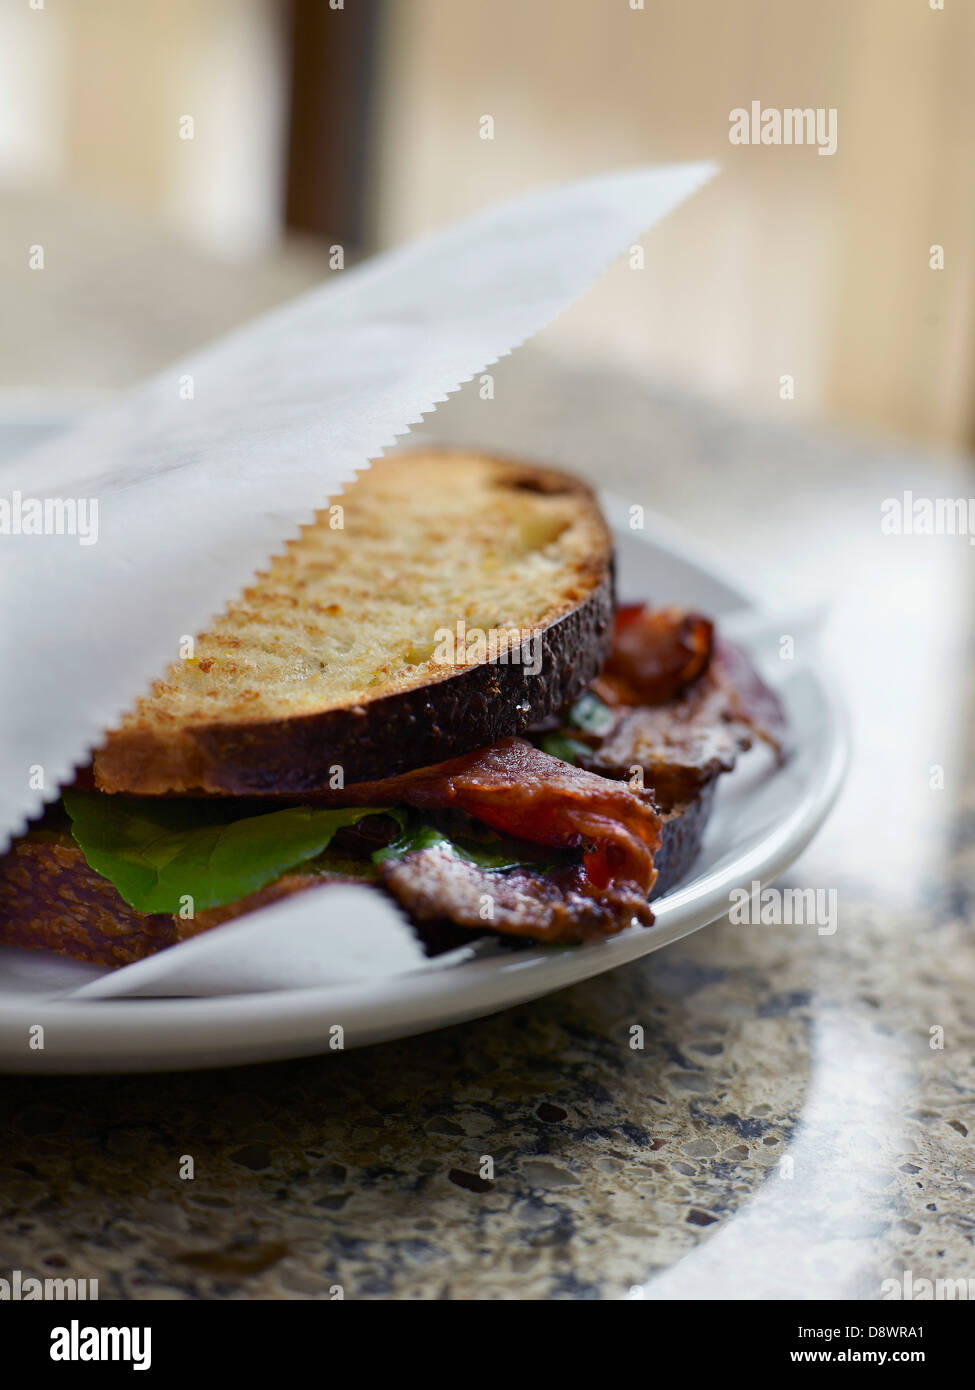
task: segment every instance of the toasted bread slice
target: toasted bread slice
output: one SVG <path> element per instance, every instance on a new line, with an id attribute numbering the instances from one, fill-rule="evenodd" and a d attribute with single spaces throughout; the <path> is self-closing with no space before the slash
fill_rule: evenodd
<path id="1" fill-rule="evenodd" d="M 392 775 L 494 743 L 556 713 L 585 689 L 607 658 L 614 600 L 611 539 L 590 488 L 559 472 L 473 453 L 422 451 L 378 461 L 308 528 L 196 643 L 194 658 L 175 664 L 94 756 L 95 785 L 103 791 L 148 794 L 178 792 L 289 796 Z"/>

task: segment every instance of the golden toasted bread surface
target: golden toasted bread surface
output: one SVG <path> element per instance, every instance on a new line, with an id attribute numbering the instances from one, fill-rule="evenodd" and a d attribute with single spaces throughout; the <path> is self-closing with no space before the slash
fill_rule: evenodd
<path id="1" fill-rule="evenodd" d="M 542 631 L 577 609 L 606 584 L 611 564 L 611 540 L 591 491 L 578 480 L 554 471 L 469 452 L 419 451 L 376 461 L 273 562 L 196 643 L 192 658 L 176 662 L 108 739 L 95 758 L 95 778 L 102 789 L 153 792 L 188 789 L 197 778 L 195 732 L 213 728 L 266 727 L 371 706 L 374 702 L 441 682 L 479 663 L 478 633 L 487 634 L 481 664 L 498 663 L 525 633 Z"/>

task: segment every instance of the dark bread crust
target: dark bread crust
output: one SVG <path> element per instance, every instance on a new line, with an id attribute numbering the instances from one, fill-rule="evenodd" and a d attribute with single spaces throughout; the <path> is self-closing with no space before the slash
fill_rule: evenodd
<path id="1" fill-rule="evenodd" d="M 288 874 L 251 896 L 222 908 L 199 913 L 194 921 L 181 921 L 164 914 L 143 914 L 128 906 L 111 883 L 89 867 L 79 847 L 70 842 L 26 839 L 18 843 L 0 861 L 0 944 L 49 951 L 106 967 L 118 967 L 143 958 L 180 941 L 297 892 L 328 887 L 329 880 L 301 873 Z M 709 783 L 698 797 L 673 811 L 663 820 L 661 845 L 654 858 L 659 873 L 650 900 L 660 898 L 688 873 L 699 851 L 712 806 L 716 782 Z M 447 942 L 471 939 L 470 931 L 447 922 Z M 425 939 L 432 924 L 424 923 L 421 932 Z"/>
<path id="2" fill-rule="evenodd" d="M 601 670 L 610 648 L 614 608 L 614 576 L 611 562 L 602 580 L 580 605 L 540 632 L 541 671 L 531 676 L 522 663 L 476 665 L 423 687 L 382 697 L 362 706 L 336 709 L 289 720 L 185 729 L 186 765 L 179 770 L 179 785 L 211 794 L 292 797 L 329 789 L 335 766 L 341 767 L 344 784 L 379 780 L 445 760 L 524 732 L 577 699 Z M 135 735 L 127 739 L 128 782 L 140 783 L 139 751 Z M 145 748 L 146 765 L 158 764 L 158 746 L 150 737 Z M 105 787 L 103 753 L 95 761 L 95 784 Z"/>
<path id="3" fill-rule="evenodd" d="M 699 793 L 691 800 L 675 807 L 663 817 L 660 847 L 653 858 L 658 877 L 650 893 L 651 903 L 672 890 L 689 872 L 701 849 L 703 839 L 711 814 L 718 781 L 717 776 L 703 786 Z"/>

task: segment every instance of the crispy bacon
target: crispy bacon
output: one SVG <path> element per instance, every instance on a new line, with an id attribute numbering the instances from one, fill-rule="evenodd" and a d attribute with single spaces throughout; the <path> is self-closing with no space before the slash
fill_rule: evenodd
<path id="1" fill-rule="evenodd" d="M 722 639 L 716 643 L 715 658 L 712 664 L 716 680 L 723 693 L 727 708 L 726 718 L 748 728 L 775 752 L 777 762 L 781 765 L 789 756 L 791 742 L 785 714 L 778 696 L 765 684 L 744 652 L 734 644 Z"/>
<path id="2" fill-rule="evenodd" d="M 675 699 L 707 670 L 712 654 L 713 624 L 701 615 L 672 608 L 654 609 L 645 604 L 629 604 L 618 607 L 615 622 L 612 648 L 605 667 L 593 684 L 593 691 L 611 706 L 654 706 Z"/>
<path id="3" fill-rule="evenodd" d="M 479 932 L 488 927 L 497 932 L 546 942 L 577 943 L 615 934 L 635 922 L 650 926 L 653 916 L 644 890 L 631 882 L 616 883 L 594 897 L 583 866 L 577 865 L 546 872 L 520 868 L 501 875 L 481 868 L 436 848 L 415 851 L 383 865 L 381 881 L 417 923 L 448 921 Z M 491 902 L 491 916 L 485 920 L 484 901 Z"/>
<path id="4" fill-rule="evenodd" d="M 481 751 L 379 782 L 349 786 L 342 792 L 343 804 L 404 804 L 425 810 L 460 810 L 499 831 L 531 842 L 563 848 L 582 848 L 588 891 L 604 892 L 614 883 L 627 882 L 648 893 L 654 882 L 653 854 L 660 844 L 660 818 L 648 793 L 549 756 L 530 744 L 511 737 Z"/>
<path id="5" fill-rule="evenodd" d="M 640 767 L 660 809 L 665 810 L 690 801 L 722 772 L 733 769 L 738 753 L 750 747 L 753 734 L 772 746 L 780 763 L 787 753 L 787 732 L 783 711 L 776 695 L 764 684 L 745 655 L 734 645 L 715 637 L 707 620 L 672 609 L 650 610 L 641 604 L 621 608 L 606 676 L 599 677 L 592 688 L 614 708 L 613 728 L 600 737 L 572 731 L 572 736 L 591 750 L 581 761 L 586 768 L 614 777 L 630 777 L 633 767 Z"/>
<path id="6" fill-rule="evenodd" d="M 784 756 L 786 727 L 777 698 L 761 681 L 741 651 L 715 638 L 711 623 L 695 614 L 630 605 L 619 612 L 610 664 L 592 688 L 612 705 L 613 727 L 602 737 L 572 728 L 565 731 L 589 749 L 578 767 L 551 757 L 529 743 L 512 737 L 479 752 L 378 782 L 351 785 L 328 795 L 341 805 L 408 805 L 422 810 L 458 810 L 506 834 L 539 844 L 583 850 L 583 864 L 545 872 L 521 868 L 502 875 L 478 868 L 439 849 L 414 851 L 382 865 L 381 881 L 419 922 L 450 921 L 479 929 L 484 894 L 494 903 L 493 930 L 549 941 L 576 941 L 619 931 L 633 921 L 653 921 L 647 898 L 658 877 L 654 857 L 661 844 L 661 814 L 680 821 L 710 802 L 714 782 L 758 734 Z M 644 789 L 629 781 L 634 766 L 644 769 Z"/>
<path id="7" fill-rule="evenodd" d="M 629 778 L 634 768 L 642 769 L 645 785 L 652 788 L 656 804 L 664 811 L 691 800 L 721 773 L 732 770 L 738 753 L 748 747 L 751 737 L 742 726 L 727 723 L 723 717 L 724 697 L 713 685 L 668 705 L 624 710 L 613 731 L 605 739 L 590 744 L 591 750 L 584 760 L 586 766 L 607 776 Z"/>

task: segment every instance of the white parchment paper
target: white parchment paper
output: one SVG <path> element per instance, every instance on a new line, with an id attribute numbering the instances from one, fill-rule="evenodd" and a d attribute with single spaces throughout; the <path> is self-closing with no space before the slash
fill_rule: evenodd
<path id="1" fill-rule="evenodd" d="M 0 840 L 4 845 L 85 762 L 102 735 L 177 655 L 182 636 L 199 632 L 343 484 L 464 381 L 517 346 L 566 308 L 613 259 L 712 176 L 714 165 L 695 163 L 624 171 L 529 195 L 487 210 L 435 236 L 335 276 L 321 288 L 175 365 L 81 425 L 0 468 L 0 496 L 98 500 L 98 542 L 83 546 L 76 535 L 0 535 L 4 620 L 0 628 Z M 248 923 L 222 929 L 112 975 L 103 992 L 205 993 L 232 985 L 237 990 L 349 979 L 366 966 L 332 950 L 342 922 L 388 932 L 390 968 L 418 968 L 400 913 L 368 889 L 350 889 L 357 902 L 340 903 L 327 891 L 263 910 Z"/>

